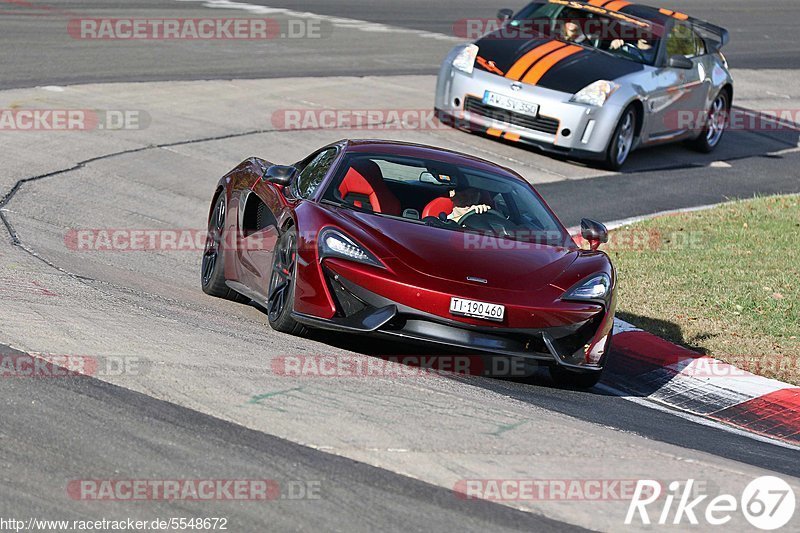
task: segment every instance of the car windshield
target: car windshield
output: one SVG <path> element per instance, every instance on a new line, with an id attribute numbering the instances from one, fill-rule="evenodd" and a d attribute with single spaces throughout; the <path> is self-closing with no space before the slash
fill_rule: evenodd
<path id="1" fill-rule="evenodd" d="M 646 21 L 617 12 L 591 6 L 582 7 L 578 4 L 565 5 L 561 2 L 531 3 L 516 15 L 509 23 L 509 27 L 524 31 L 521 35 L 546 36 L 562 41 L 601 51 L 619 57 L 652 66 L 655 62 L 663 29 Z"/>
<path id="2" fill-rule="evenodd" d="M 353 153 L 346 155 L 333 180 L 323 196 L 323 201 L 373 214 L 440 229 L 472 233 L 515 241 L 547 245 L 566 246 L 570 238 L 568 234 L 530 187 L 514 179 L 466 166 L 449 164 L 434 160 L 378 154 Z"/>

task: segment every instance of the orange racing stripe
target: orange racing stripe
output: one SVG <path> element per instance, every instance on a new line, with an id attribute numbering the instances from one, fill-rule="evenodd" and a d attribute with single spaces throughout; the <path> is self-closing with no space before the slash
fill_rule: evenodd
<path id="1" fill-rule="evenodd" d="M 513 65 L 506 75 L 507 78 L 514 80 L 519 80 L 523 75 L 533 64 L 541 59 L 548 54 L 566 46 L 566 44 L 558 41 L 551 41 L 533 49 L 525 54 L 518 60 Z"/>
<path id="2" fill-rule="evenodd" d="M 683 13 L 674 11 L 667 9 L 659 9 L 659 12 L 664 15 L 672 17 L 678 20 L 688 20 L 689 16 Z"/>
<path id="3" fill-rule="evenodd" d="M 615 0 L 605 6 L 605 9 L 612 11 L 618 11 L 632 4 L 625 0 Z"/>
<path id="4" fill-rule="evenodd" d="M 539 82 L 542 77 L 555 65 L 564 59 L 568 57 L 584 50 L 581 46 L 570 45 L 551 54 L 539 62 L 527 73 L 522 81 L 534 85 Z"/>
<path id="5" fill-rule="evenodd" d="M 606 3 L 610 1 L 611 0 L 590 0 L 588 4 L 593 6 L 600 7 L 601 7 Z"/>

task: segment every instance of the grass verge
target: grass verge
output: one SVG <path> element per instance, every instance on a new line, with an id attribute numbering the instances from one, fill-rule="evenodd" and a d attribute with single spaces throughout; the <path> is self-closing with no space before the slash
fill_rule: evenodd
<path id="1" fill-rule="evenodd" d="M 606 250 L 617 267 L 619 292 L 618 317 L 668 340 L 730 363 L 756 374 L 800 385 L 800 195 L 759 198 L 728 203 L 709 210 L 657 218 L 613 231 Z"/>

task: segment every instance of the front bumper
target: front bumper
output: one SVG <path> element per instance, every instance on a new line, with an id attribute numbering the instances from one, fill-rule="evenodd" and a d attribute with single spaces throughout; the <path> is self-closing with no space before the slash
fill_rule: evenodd
<path id="1" fill-rule="evenodd" d="M 507 140 L 534 145 L 551 152 L 591 159 L 603 158 L 620 116 L 622 108 L 610 102 L 601 107 L 592 106 L 570 102 L 573 95 L 514 81 L 498 75 L 475 69 L 472 74 L 466 74 L 451 67 L 450 62 L 445 61 L 441 68 L 437 83 L 435 108 L 440 118 L 445 122 L 461 129 L 483 132 Z M 486 90 L 539 105 L 539 115 L 533 118 L 482 104 L 483 96 Z M 519 88 L 512 91 L 512 84 Z"/>
<path id="2" fill-rule="evenodd" d="M 580 322 L 544 328 L 527 329 L 480 326 L 448 319 L 391 300 L 361 286 L 328 268 L 323 268 L 327 285 L 336 302 L 337 314 L 332 318 L 321 318 L 294 312 L 292 317 L 300 323 L 316 328 L 402 339 L 408 341 L 437 345 L 446 348 L 514 357 L 586 370 L 602 370 L 606 359 L 605 351 L 613 324 L 613 312 L 599 307 L 597 313 Z"/>

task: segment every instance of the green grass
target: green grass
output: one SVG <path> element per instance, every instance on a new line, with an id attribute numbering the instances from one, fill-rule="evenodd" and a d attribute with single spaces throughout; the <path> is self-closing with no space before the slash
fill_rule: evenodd
<path id="1" fill-rule="evenodd" d="M 800 223 L 800 195 L 759 198 L 728 203 L 710 210 L 658 218 L 614 231 L 606 248 L 618 271 L 618 317 L 664 338 L 762 375 L 800 385 Z"/>

